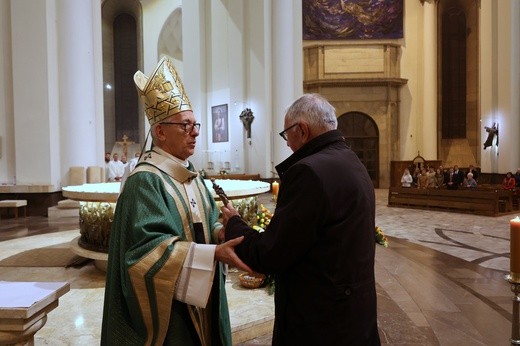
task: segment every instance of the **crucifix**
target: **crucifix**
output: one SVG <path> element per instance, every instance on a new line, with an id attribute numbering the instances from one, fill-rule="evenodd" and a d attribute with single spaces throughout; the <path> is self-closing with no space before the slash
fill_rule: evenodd
<path id="1" fill-rule="evenodd" d="M 116 141 L 116 143 L 122 145 L 123 149 L 123 153 L 125 156 L 129 156 L 127 154 L 128 146 L 135 143 L 133 141 L 129 141 L 129 138 L 125 133 L 122 137 L 122 141 Z"/>
<path id="2" fill-rule="evenodd" d="M 254 116 L 252 110 L 248 108 L 244 109 L 246 110 L 243 110 L 239 117 L 243 124 L 245 129 L 246 129 L 247 138 L 250 139 L 251 137 L 251 125 L 254 119 Z"/>
<path id="3" fill-rule="evenodd" d="M 484 146 L 484 150 L 488 147 L 492 146 L 493 145 L 493 141 L 496 135 L 496 140 L 495 144 L 498 148 L 499 141 L 499 137 L 498 123 L 494 122 L 492 127 L 490 127 L 484 126 L 485 130 L 488 134 L 488 136 L 486 140 L 483 145 Z"/>

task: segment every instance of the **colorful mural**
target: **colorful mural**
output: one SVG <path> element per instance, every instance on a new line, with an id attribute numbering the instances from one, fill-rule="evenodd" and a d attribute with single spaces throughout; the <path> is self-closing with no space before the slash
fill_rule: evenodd
<path id="1" fill-rule="evenodd" d="M 303 10 L 303 40 L 354 39 L 395 39 L 403 37 L 403 0 L 302 0 Z"/>

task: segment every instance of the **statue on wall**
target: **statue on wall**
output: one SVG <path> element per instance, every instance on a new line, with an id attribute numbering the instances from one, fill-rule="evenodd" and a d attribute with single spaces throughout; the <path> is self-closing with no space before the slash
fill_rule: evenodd
<path id="1" fill-rule="evenodd" d="M 491 147 L 493 145 L 493 141 L 496 135 L 496 142 L 495 144 L 498 148 L 499 142 L 499 135 L 498 126 L 496 122 L 494 122 L 492 127 L 488 127 L 486 126 L 484 127 L 486 131 L 487 133 L 488 131 L 488 136 L 486 140 L 483 145 L 484 147 L 484 151 L 487 147 Z"/>

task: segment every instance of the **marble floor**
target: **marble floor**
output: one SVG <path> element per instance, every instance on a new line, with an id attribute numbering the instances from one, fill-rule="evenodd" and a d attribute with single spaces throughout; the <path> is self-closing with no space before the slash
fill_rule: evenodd
<path id="1" fill-rule="evenodd" d="M 376 275 L 378 298 L 378 318 L 382 345 L 510 345 L 512 322 L 512 294 L 504 276 L 509 271 L 509 222 L 516 214 L 492 217 L 387 207 L 387 189 L 378 189 L 376 222 L 389 237 L 390 244 L 388 249 L 378 245 L 376 253 Z M 14 267 L 0 266 L 0 281 L 69 281 L 72 289 L 60 299 L 59 307 L 50 313 L 46 324 L 35 336 L 35 345 L 97 345 L 99 341 L 104 288 L 104 274 L 89 261 L 81 265 L 68 267 Z M 241 288 L 236 279 L 239 273 L 230 273 L 227 286 L 235 345 L 270 345 L 273 312 L 272 299 L 263 289 L 249 290 Z M 64 218 L 52 221 L 44 217 L 8 218 L 2 217 L 0 224 L 0 261 L 25 251 L 69 242 L 78 236 L 78 221 L 74 218 Z M 269 194 L 259 196 L 259 201 L 274 211 Z"/>

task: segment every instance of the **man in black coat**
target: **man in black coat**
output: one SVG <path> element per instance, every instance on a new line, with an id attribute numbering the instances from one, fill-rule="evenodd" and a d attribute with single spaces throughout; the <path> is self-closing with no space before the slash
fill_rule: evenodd
<path id="1" fill-rule="evenodd" d="M 456 164 L 454 167 L 454 174 L 456 177 L 457 186 L 461 186 L 463 184 L 465 177 L 465 175 L 463 171 L 459 170 L 458 166 Z"/>
<path id="2" fill-rule="evenodd" d="M 258 233 L 247 225 L 230 204 L 222 208 L 226 240 L 245 235 L 243 242 L 235 249 L 240 258 L 254 270 L 275 276 L 275 321 L 272 345 L 380 345 L 377 324 L 377 309 L 374 270 L 375 242 L 375 199 L 373 185 L 367 171 L 354 152 L 348 148 L 341 132 L 337 130 L 337 122 L 334 107 L 318 94 L 306 94 L 294 102 L 287 112 L 285 118 L 285 129 L 280 133 L 294 153 L 276 168 L 281 180 L 276 210 L 270 224 L 264 233 Z"/>

